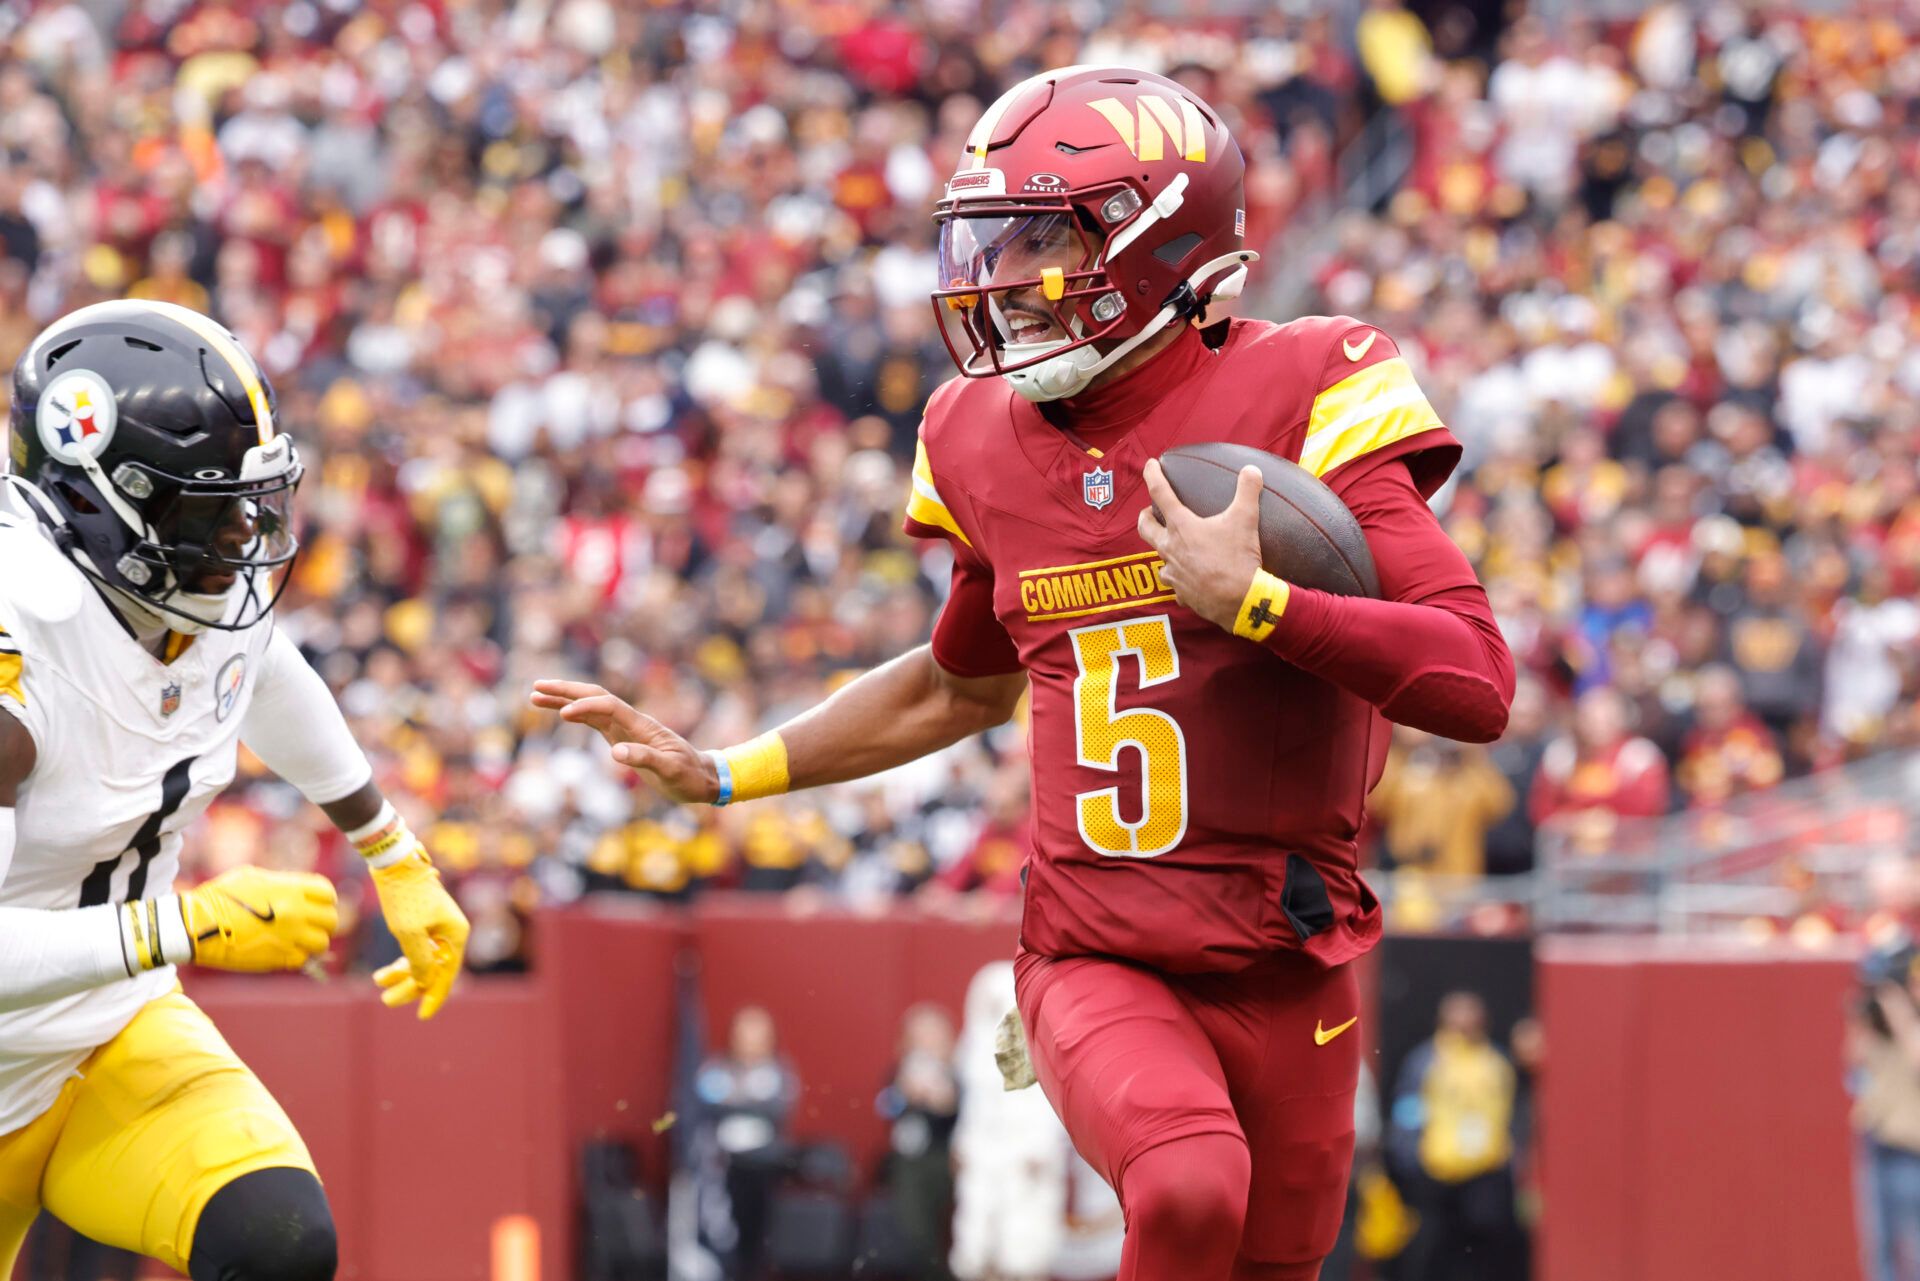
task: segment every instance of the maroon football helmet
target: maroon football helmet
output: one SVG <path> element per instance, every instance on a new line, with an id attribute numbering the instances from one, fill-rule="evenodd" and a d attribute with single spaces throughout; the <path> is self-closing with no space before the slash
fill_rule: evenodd
<path id="1" fill-rule="evenodd" d="M 1244 249 L 1244 159 L 1216 112 L 1174 80 L 1126 68 L 1074 66 L 1041 73 L 1013 87 L 990 106 L 969 135 L 961 162 L 936 209 L 941 286 L 931 294 L 943 339 L 964 376 L 1004 375 L 1029 400 L 1052 400 L 1078 393 L 1100 372 L 1169 324 L 1185 322 L 1238 295 L 1255 254 Z"/>

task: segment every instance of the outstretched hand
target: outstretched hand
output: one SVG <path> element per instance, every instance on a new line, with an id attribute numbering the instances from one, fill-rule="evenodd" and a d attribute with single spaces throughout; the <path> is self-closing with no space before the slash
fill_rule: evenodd
<path id="1" fill-rule="evenodd" d="M 1224 512 L 1203 518 L 1184 505 L 1168 482 L 1156 458 L 1145 463 L 1144 478 L 1154 506 L 1142 510 L 1136 522 L 1140 537 L 1163 558 L 1162 578 L 1173 591 L 1178 602 L 1230 632 L 1257 571 L 1261 568 L 1258 522 L 1262 475 L 1252 464 L 1240 469 L 1233 499 Z"/>
<path id="2" fill-rule="evenodd" d="M 599 732 L 610 746 L 613 761 L 645 773 L 659 790 L 670 799 L 682 803 L 713 801 L 719 794 L 719 776 L 707 757 L 663 724 L 596 684 L 562 680 L 537 680 L 529 701 L 533 707 L 558 712 L 562 720 L 587 726 Z"/>

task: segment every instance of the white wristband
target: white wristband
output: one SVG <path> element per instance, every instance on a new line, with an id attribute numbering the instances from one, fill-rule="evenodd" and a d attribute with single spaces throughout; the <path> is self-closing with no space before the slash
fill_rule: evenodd
<path id="1" fill-rule="evenodd" d="M 123 957 L 130 975 L 170 964 L 185 964 L 194 960 L 194 944 L 185 919 L 185 910 L 179 895 L 167 894 L 154 899 L 138 900 L 120 905 L 118 912 Z"/>
<path id="2" fill-rule="evenodd" d="M 380 810 L 369 823 L 345 833 L 348 839 L 362 855 L 370 868 L 378 869 L 388 867 L 403 860 L 422 847 L 418 839 L 388 801 L 383 800 Z"/>

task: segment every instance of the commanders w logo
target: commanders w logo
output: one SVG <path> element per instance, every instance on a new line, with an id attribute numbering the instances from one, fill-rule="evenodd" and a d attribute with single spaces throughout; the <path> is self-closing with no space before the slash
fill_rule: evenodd
<path id="1" fill-rule="evenodd" d="M 1181 98 L 1177 105 L 1158 95 L 1141 94 L 1132 112 L 1118 99 L 1105 97 L 1086 104 L 1101 114 L 1117 131 L 1122 141 L 1139 161 L 1158 161 L 1164 159 L 1166 142 L 1170 140 L 1174 152 L 1187 161 L 1204 162 L 1206 158 L 1204 121 L 1197 107 L 1190 101 Z"/>

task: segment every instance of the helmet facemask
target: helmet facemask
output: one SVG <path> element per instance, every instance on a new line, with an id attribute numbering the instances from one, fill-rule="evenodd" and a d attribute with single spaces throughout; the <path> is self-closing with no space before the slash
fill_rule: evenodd
<path id="1" fill-rule="evenodd" d="M 131 460 L 118 465 L 111 477 L 90 477 L 111 486 L 110 505 L 137 537 L 111 565 L 92 564 L 89 568 L 128 605 L 177 631 L 244 630 L 265 618 L 287 583 L 283 571 L 297 556 L 299 545 L 293 528 L 292 501 L 304 471 L 289 438 L 282 436 L 248 451 L 239 478 L 219 478 L 209 474 L 182 477 Z M 63 495 L 70 505 L 79 494 Z"/>
<path id="2" fill-rule="evenodd" d="M 932 293 L 943 339 L 961 372 L 971 377 L 1002 375 L 1031 400 L 1051 400 L 1082 390 L 1102 356 L 1098 344 L 1126 337 L 1127 309 L 1100 261 L 1105 245 L 1089 232 L 1079 211 L 1064 198 L 1043 202 L 958 204 L 936 215 L 940 227 L 939 272 L 945 286 Z"/>

